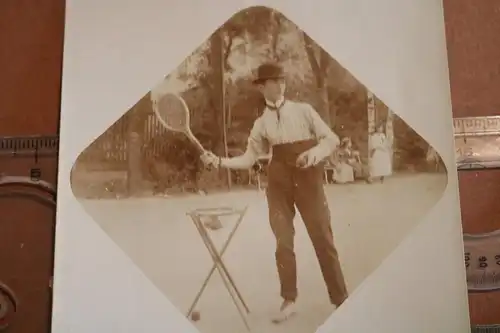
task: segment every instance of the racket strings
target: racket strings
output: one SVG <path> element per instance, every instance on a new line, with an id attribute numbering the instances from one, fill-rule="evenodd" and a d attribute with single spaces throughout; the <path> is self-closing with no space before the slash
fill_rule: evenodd
<path id="1" fill-rule="evenodd" d="M 189 111 L 186 106 L 184 102 L 178 97 L 174 95 L 167 95 L 161 98 L 157 106 L 157 110 L 156 111 L 157 115 L 164 124 L 166 126 L 172 130 L 177 131 L 185 131 L 189 126 Z"/>
<path id="2" fill-rule="evenodd" d="M 185 101 L 180 96 L 173 94 L 167 94 L 160 99 L 154 111 L 158 119 L 163 126 L 171 131 L 184 133 L 193 144 L 196 145 L 200 152 L 204 152 L 205 150 L 203 146 L 193 134 L 190 128 L 190 118 L 189 109 Z"/>

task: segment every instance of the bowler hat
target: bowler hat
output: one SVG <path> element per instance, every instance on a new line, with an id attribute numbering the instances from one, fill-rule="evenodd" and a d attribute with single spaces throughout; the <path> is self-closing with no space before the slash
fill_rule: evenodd
<path id="1" fill-rule="evenodd" d="M 260 65 L 257 70 L 257 75 L 256 79 L 254 79 L 253 83 L 256 84 L 260 84 L 268 80 L 282 79 L 285 78 L 284 70 L 283 69 L 280 65 L 273 63 L 267 63 Z"/>

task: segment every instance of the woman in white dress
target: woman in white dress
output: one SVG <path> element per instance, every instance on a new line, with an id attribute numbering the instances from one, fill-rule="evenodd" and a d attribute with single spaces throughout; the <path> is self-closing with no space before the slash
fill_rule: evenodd
<path id="1" fill-rule="evenodd" d="M 359 167 L 360 163 L 359 152 L 352 150 L 352 141 L 348 136 L 342 139 L 340 146 L 336 152 L 336 160 L 333 178 L 336 183 L 341 184 L 352 183 L 355 179 L 355 172 Z"/>
<path id="2" fill-rule="evenodd" d="M 385 132 L 385 123 L 379 123 L 375 130 L 375 132 L 370 135 L 370 154 L 369 171 L 370 177 L 368 178 L 368 182 L 371 183 L 376 179 L 380 180 L 380 182 L 383 182 L 385 177 L 392 175 L 392 167 L 390 149 L 390 143 L 387 139 Z"/>

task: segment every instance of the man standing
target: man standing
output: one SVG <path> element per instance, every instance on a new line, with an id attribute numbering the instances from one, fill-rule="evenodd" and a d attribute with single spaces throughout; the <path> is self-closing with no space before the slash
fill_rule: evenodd
<path id="1" fill-rule="evenodd" d="M 209 151 L 200 157 L 206 165 L 235 169 L 248 169 L 254 164 L 258 157 L 271 151 L 272 155 L 268 170 L 268 181 L 267 196 L 270 225 L 276 239 L 276 261 L 281 287 L 281 296 L 283 300 L 279 314 L 273 321 L 277 323 L 285 320 L 295 313 L 295 303 L 297 296 L 297 282 L 296 261 L 294 251 L 294 226 L 293 221 L 297 208 L 304 222 L 316 253 L 327 288 L 331 303 L 337 307 L 341 305 L 348 296 L 337 252 L 334 243 L 330 220 L 330 213 L 324 190 L 322 161 L 336 149 L 339 143 L 339 139 L 310 104 L 284 100 L 285 84 L 283 69 L 278 65 L 269 63 L 261 65 L 258 69 L 257 78 L 254 82 L 265 98 L 266 107 L 263 113 L 255 122 L 248 139 L 247 149 L 243 155 L 231 158 L 219 158 Z"/>

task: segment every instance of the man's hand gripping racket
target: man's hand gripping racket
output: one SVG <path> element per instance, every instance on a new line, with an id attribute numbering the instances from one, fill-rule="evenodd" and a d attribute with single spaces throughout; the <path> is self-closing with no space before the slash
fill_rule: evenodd
<path id="1" fill-rule="evenodd" d="M 213 166 L 218 167 L 220 159 L 212 153 L 206 150 L 196 137 L 195 137 L 190 128 L 190 115 L 188 106 L 181 96 L 171 93 L 167 93 L 154 105 L 153 110 L 156 116 L 163 126 L 169 130 L 185 134 L 188 139 L 196 146 L 200 153 L 202 162 L 207 166 Z"/>

